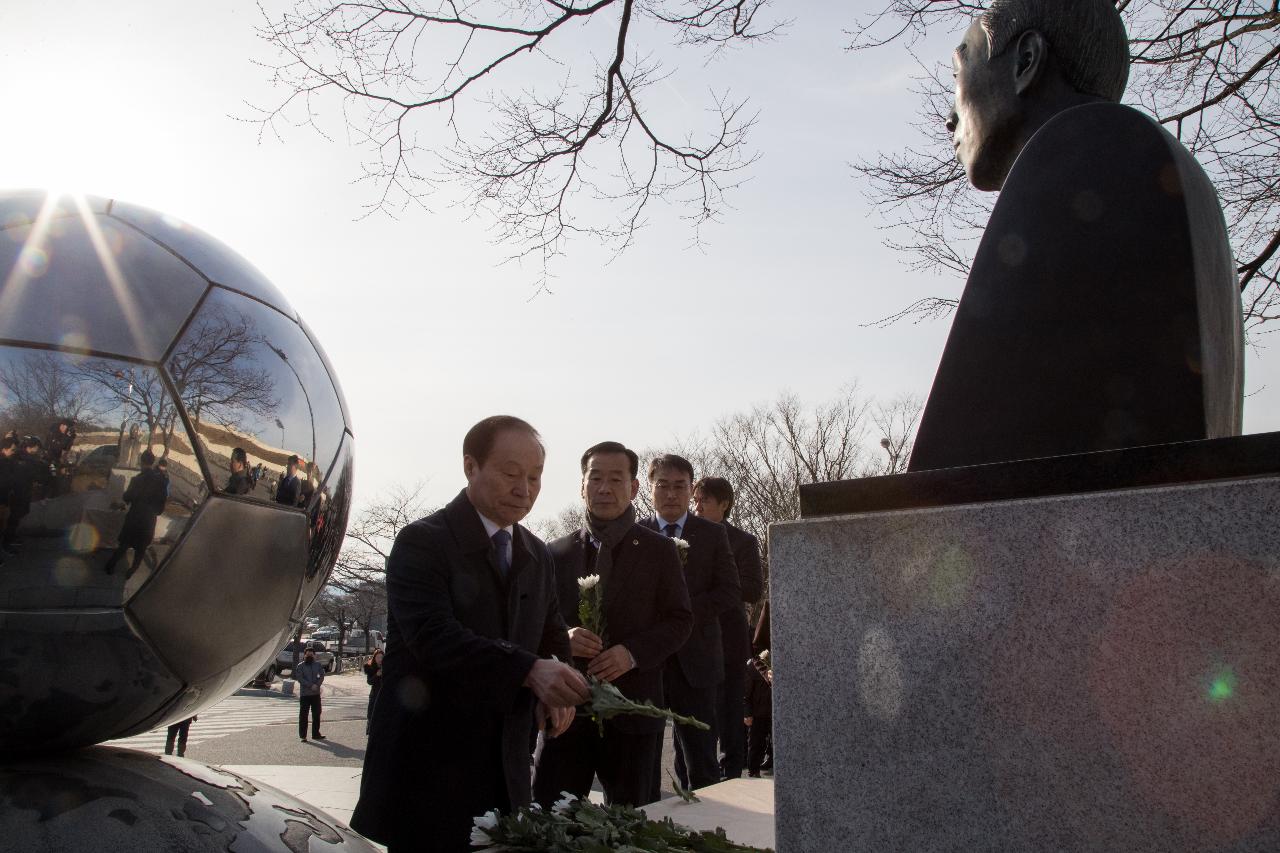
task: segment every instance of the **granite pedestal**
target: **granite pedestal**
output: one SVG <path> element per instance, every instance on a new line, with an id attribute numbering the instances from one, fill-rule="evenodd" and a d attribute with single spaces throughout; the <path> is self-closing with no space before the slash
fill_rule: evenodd
<path id="1" fill-rule="evenodd" d="M 770 528 L 778 853 L 833 851 L 1280 851 L 1280 436 L 1271 434 L 897 476 L 815 487 L 802 496 L 808 518 Z"/>

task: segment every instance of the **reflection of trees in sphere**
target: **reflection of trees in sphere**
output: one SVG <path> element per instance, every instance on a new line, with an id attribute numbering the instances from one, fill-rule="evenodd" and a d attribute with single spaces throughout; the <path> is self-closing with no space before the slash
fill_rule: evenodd
<path id="1" fill-rule="evenodd" d="M 345 403 L 324 355 L 281 294 L 251 265 L 216 240 L 169 217 L 119 202 L 11 192 L 0 194 L 0 433 L 15 432 L 18 446 L 0 450 L 0 493 L 9 496 L 0 516 L 4 536 L 0 580 L 0 752 L 60 749 L 126 736 L 190 716 L 225 697 L 258 671 L 298 621 L 328 578 L 344 533 L 352 483 L 352 440 Z M 62 419 L 74 423 L 71 439 L 56 438 Z"/>

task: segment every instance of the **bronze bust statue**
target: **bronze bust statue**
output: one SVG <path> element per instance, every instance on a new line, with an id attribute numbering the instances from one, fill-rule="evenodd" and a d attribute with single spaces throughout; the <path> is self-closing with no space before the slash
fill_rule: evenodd
<path id="1" fill-rule="evenodd" d="M 1226 228 L 1213 186 L 1187 149 L 1150 117 L 1119 103 L 1128 79 L 1128 44 L 1123 22 L 1110 0 L 996 0 L 972 23 L 954 54 L 955 105 L 948 122 L 959 159 L 976 189 L 1001 192 L 976 255 L 925 410 L 909 468 L 920 470 L 1236 435 L 1241 425 L 1243 360 L 1240 302 Z"/>

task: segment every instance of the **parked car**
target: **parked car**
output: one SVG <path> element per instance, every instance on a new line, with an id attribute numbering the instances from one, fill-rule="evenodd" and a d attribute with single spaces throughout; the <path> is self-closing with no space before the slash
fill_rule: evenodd
<path id="1" fill-rule="evenodd" d="M 361 629 L 353 629 L 344 637 L 343 650 L 343 655 L 361 655 L 370 654 L 375 650 L 384 646 L 384 636 L 382 632 L 377 630 L 365 631 Z M 366 635 L 368 644 L 366 652 Z"/>
<path id="2" fill-rule="evenodd" d="M 291 640 L 277 654 L 274 666 L 278 672 L 291 671 L 293 667 L 293 656 L 296 649 L 297 653 L 300 661 L 307 648 L 314 650 L 316 659 L 324 668 L 327 673 L 332 673 L 336 670 L 335 655 L 328 650 L 324 642 L 312 638 L 308 640 L 298 641 Z"/>

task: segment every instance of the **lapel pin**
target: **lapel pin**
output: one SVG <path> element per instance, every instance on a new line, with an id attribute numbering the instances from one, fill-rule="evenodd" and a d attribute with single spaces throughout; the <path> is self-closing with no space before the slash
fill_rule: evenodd
<path id="1" fill-rule="evenodd" d="M 638 545 L 639 544 L 639 540 L 638 539 L 634 539 L 632 544 L 634 545 Z"/>

